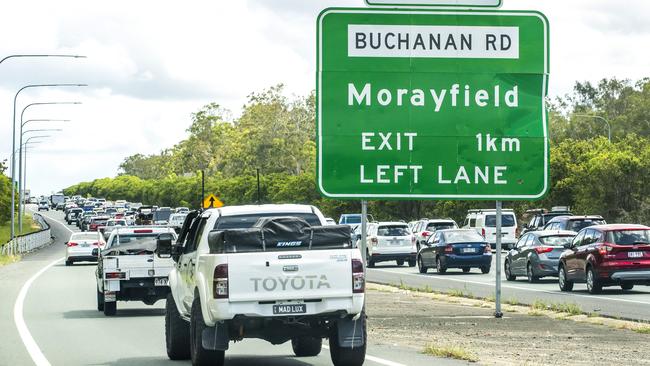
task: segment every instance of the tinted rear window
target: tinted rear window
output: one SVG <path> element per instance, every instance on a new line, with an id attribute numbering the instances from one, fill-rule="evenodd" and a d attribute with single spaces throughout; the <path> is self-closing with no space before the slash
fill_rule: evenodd
<path id="1" fill-rule="evenodd" d="M 214 228 L 216 230 L 239 229 L 250 228 L 262 217 L 266 217 L 289 216 L 301 218 L 308 222 L 312 226 L 320 226 L 322 225 L 319 219 L 315 214 L 309 213 L 266 213 L 262 214 L 249 214 L 245 215 L 223 216 L 218 219 Z"/>
<path id="2" fill-rule="evenodd" d="M 570 220 L 567 224 L 567 230 L 573 231 L 577 232 L 586 227 L 605 224 L 605 220 L 593 219 L 581 219 L 577 220 Z"/>
<path id="3" fill-rule="evenodd" d="M 545 237 L 540 237 L 539 239 L 542 244 L 548 246 L 563 246 L 564 244 L 571 243 L 572 240 L 574 236 L 549 236 Z"/>
<path id="4" fill-rule="evenodd" d="M 136 244 L 134 243 L 143 244 L 148 244 L 155 243 L 157 238 L 160 233 L 153 233 L 149 234 L 131 234 L 115 235 L 109 245 L 109 247 L 113 247 L 130 244 Z"/>
<path id="5" fill-rule="evenodd" d="M 348 224 L 356 224 L 361 223 L 361 216 L 359 215 L 355 215 L 353 216 L 348 216 L 344 217 L 343 223 Z"/>
<path id="6" fill-rule="evenodd" d="M 514 227 L 515 225 L 515 219 L 514 215 L 510 214 L 502 214 L 502 227 Z M 485 218 L 485 226 L 488 227 L 496 227 L 496 215 L 486 215 Z"/>
<path id="7" fill-rule="evenodd" d="M 612 231 L 608 232 L 607 237 L 607 241 L 619 245 L 627 245 L 646 244 L 650 244 L 650 230 L 622 230 Z"/>
<path id="8" fill-rule="evenodd" d="M 427 231 L 431 231 L 448 229 L 452 229 L 456 228 L 455 224 L 450 222 L 444 223 L 440 222 L 442 223 L 429 223 L 426 228 Z"/>
<path id="9" fill-rule="evenodd" d="M 407 226 L 379 226 L 377 230 L 377 235 L 380 236 L 407 236 L 410 234 Z"/>
<path id="10" fill-rule="evenodd" d="M 79 240 L 96 240 L 98 239 L 98 235 L 95 233 L 87 233 L 82 234 L 77 234 L 73 235 L 70 239 L 70 241 Z"/>
<path id="11" fill-rule="evenodd" d="M 455 231 L 445 232 L 443 235 L 446 243 L 451 243 L 449 244 L 458 243 L 465 243 L 484 242 L 485 240 L 483 237 L 474 231 L 471 231 Z"/>

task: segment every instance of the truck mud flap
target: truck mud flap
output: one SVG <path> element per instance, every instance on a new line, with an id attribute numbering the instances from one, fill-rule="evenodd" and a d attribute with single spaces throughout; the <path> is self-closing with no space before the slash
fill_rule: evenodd
<path id="1" fill-rule="evenodd" d="M 365 331 L 364 333 L 365 314 L 362 314 L 357 320 L 353 320 L 353 318 L 348 317 L 337 320 L 337 326 L 338 342 L 340 347 L 351 348 L 362 347 L 365 343 Z"/>
<path id="2" fill-rule="evenodd" d="M 213 327 L 207 327 L 203 330 L 202 335 L 202 345 L 204 349 L 209 350 L 216 350 L 223 351 L 228 350 L 229 346 L 229 336 L 228 329 L 225 322 L 219 322 Z"/>

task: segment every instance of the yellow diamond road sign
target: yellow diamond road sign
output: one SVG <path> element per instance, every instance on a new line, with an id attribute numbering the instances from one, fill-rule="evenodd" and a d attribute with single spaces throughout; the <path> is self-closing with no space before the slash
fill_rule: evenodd
<path id="1" fill-rule="evenodd" d="M 211 194 L 208 195 L 208 196 L 204 198 L 203 203 L 203 208 L 207 209 L 210 208 L 219 208 L 224 206 L 224 203 L 218 199 L 215 195 Z"/>

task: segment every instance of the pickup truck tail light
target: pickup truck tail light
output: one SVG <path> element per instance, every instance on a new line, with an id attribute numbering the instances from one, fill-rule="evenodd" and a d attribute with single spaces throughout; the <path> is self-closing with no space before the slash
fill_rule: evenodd
<path id="1" fill-rule="evenodd" d="M 361 260 L 357 259 L 352 259 L 352 283 L 353 293 L 365 293 L 365 283 L 364 270 L 363 265 Z"/>
<path id="2" fill-rule="evenodd" d="M 229 297 L 228 274 L 228 264 L 220 264 L 216 266 L 214 271 L 213 282 L 213 297 L 216 299 L 226 299 Z"/>
<path id="3" fill-rule="evenodd" d="M 124 272 L 106 272 L 105 275 L 106 279 L 125 279 L 126 277 L 126 273 Z"/>

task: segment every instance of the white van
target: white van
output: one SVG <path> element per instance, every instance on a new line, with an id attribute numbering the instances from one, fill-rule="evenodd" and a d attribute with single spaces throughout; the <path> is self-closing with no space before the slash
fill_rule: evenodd
<path id="1" fill-rule="evenodd" d="M 474 209 L 469 211 L 463 223 L 462 228 L 471 228 L 477 231 L 477 233 L 483 236 L 493 249 L 496 247 L 496 209 Z M 507 250 L 509 244 L 513 244 L 517 241 L 516 237 L 517 221 L 515 213 L 512 209 L 502 209 L 502 249 Z"/>

